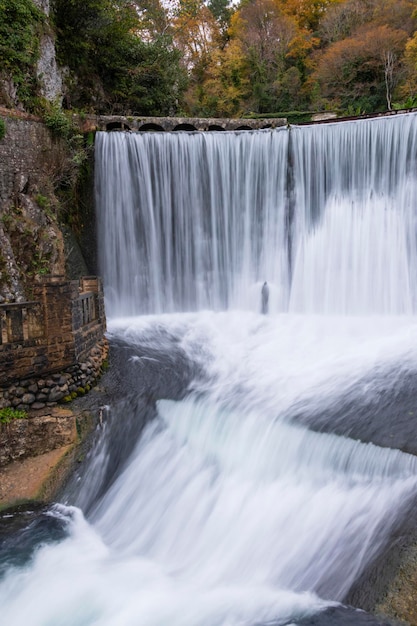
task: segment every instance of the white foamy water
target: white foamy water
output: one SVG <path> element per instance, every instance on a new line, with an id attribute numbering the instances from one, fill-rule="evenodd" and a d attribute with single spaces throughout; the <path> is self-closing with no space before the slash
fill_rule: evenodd
<path id="1" fill-rule="evenodd" d="M 1 621 L 18 626 L 253 626 L 272 620 L 286 625 L 342 599 L 367 566 L 387 546 L 388 536 L 417 490 L 416 457 L 332 434 L 310 432 L 293 418 L 335 411 L 347 401 L 354 407 L 396 388 L 403 378 L 417 373 L 415 186 L 414 182 L 416 115 L 392 119 L 269 132 L 177 135 L 98 134 L 97 183 L 101 255 L 110 320 L 108 335 L 137 352 L 130 362 L 132 376 L 142 377 L 146 362 L 174 346 L 196 367 L 187 398 L 178 402 L 158 400 L 158 418 L 148 425 L 119 476 L 93 507 L 87 521 L 79 509 L 73 509 L 69 537 L 58 544 L 40 546 L 34 558 L 22 568 L 10 568 L 0 584 Z M 104 446 L 91 462 L 84 500 L 105 475 L 108 447 Z M 260 315 L 260 292 L 264 279 L 270 284 L 269 315 Z M 118 414 L 118 428 L 138 415 Z"/>

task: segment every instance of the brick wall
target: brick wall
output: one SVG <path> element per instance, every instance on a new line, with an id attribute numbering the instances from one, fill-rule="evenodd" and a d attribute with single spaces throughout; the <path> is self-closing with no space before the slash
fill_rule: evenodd
<path id="1" fill-rule="evenodd" d="M 0 305 L 0 408 L 10 406 L 22 409 L 39 409 L 45 406 L 53 406 L 58 402 L 71 399 L 75 395 L 86 392 L 99 376 L 107 351 L 105 336 L 105 320 L 102 285 L 97 277 L 89 277 L 79 281 L 67 281 L 61 277 L 44 278 L 34 289 L 35 302 L 7 305 Z"/>

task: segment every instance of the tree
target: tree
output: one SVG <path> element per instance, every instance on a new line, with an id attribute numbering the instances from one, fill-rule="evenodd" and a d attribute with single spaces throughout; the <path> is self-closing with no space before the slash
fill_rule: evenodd
<path id="1" fill-rule="evenodd" d="M 248 104 L 251 109 L 257 112 L 273 111 L 277 105 L 277 81 L 287 68 L 287 57 L 297 33 L 297 28 L 293 19 L 283 13 L 278 4 L 273 0 L 251 0 L 233 15 L 231 22 L 230 35 L 238 44 L 246 61 L 246 66 L 252 91 Z"/>
<path id="2" fill-rule="evenodd" d="M 185 94 L 184 99 L 187 110 L 192 115 L 208 113 L 205 109 L 206 104 L 205 85 L 208 78 L 209 69 L 213 63 L 213 55 L 217 55 L 217 51 L 221 46 L 221 39 L 220 28 L 213 14 L 201 0 L 181 0 L 178 10 L 173 22 L 175 47 L 181 52 L 182 64 L 188 74 L 188 88 Z"/>
<path id="3" fill-rule="evenodd" d="M 417 98 L 417 32 L 406 43 L 403 63 L 404 61 L 405 79 L 399 90 L 402 97 L 407 101 L 411 102 L 411 106 L 414 106 Z"/>
<path id="4" fill-rule="evenodd" d="M 214 17 L 218 24 L 221 36 L 223 47 L 227 40 L 227 32 L 230 25 L 231 17 L 233 13 L 233 9 L 229 5 L 229 0 L 208 0 L 207 7 L 210 11 Z"/>
<path id="5" fill-rule="evenodd" d="M 344 2 L 333 4 L 328 10 L 321 21 L 319 29 L 319 35 L 324 45 L 336 42 L 351 36 L 361 26 L 372 21 L 374 10 L 374 0 L 348 0 Z"/>
<path id="6" fill-rule="evenodd" d="M 202 109 L 207 115 L 215 117 L 232 117 L 240 114 L 247 108 L 245 104 L 251 93 L 251 88 L 247 63 L 240 44 L 237 40 L 233 40 L 222 50 L 218 50 L 213 54 L 211 63 L 208 67 L 206 78 L 203 89 Z"/>
<path id="7" fill-rule="evenodd" d="M 316 31 L 320 22 L 330 7 L 343 1 L 344 0 L 282 0 L 283 10 L 289 15 L 295 18 L 299 27 L 311 31 Z"/>
<path id="8" fill-rule="evenodd" d="M 54 15 L 57 31 L 57 50 L 60 63 L 70 68 L 67 101 L 68 105 L 83 108 L 92 108 L 98 112 L 114 112 L 145 115 L 170 113 L 175 109 L 185 86 L 184 76 L 179 65 L 180 53 L 173 46 L 170 34 L 166 32 L 166 23 L 161 6 L 157 0 L 145 0 L 140 4 L 131 0 L 55 0 Z"/>
<path id="9" fill-rule="evenodd" d="M 386 95 L 387 107 L 390 112 L 392 109 L 392 97 L 393 89 L 396 83 L 395 76 L 395 70 L 397 59 L 395 53 L 391 50 L 383 50 L 382 54 L 383 58 L 384 66 L 384 72 L 386 91 Z"/>
<path id="10" fill-rule="evenodd" d="M 407 33 L 401 30 L 389 28 L 385 25 L 359 29 L 353 36 L 336 42 L 330 46 L 321 56 L 315 75 L 319 83 L 322 93 L 331 106 L 341 106 L 344 111 L 352 107 L 368 112 L 385 109 L 385 102 L 390 106 L 392 97 L 392 90 L 395 85 L 399 68 L 399 60 L 402 55 L 407 37 Z"/>
<path id="11" fill-rule="evenodd" d="M 365 25 L 381 26 L 385 25 L 395 30 L 402 30 L 411 35 L 417 26 L 416 19 L 413 15 L 417 5 L 416 0 L 344 0 L 346 1 L 331 4 L 320 22 L 319 34 L 324 44 L 332 43 L 353 35 L 357 30 Z"/>

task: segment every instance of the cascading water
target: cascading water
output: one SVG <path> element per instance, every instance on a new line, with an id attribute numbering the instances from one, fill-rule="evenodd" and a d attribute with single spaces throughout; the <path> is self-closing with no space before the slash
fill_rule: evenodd
<path id="1" fill-rule="evenodd" d="M 98 162 L 96 176 L 100 210 L 99 231 L 101 261 L 107 289 L 107 305 L 112 314 L 157 313 L 205 309 L 248 308 L 260 289 L 258 283 L 266 278 L 280 289 L 276 307 L 283 308 L 288 297 L 287 200 L 287 176 L 288 132 L 282 131 L 274 133 L 195 133 L 126 135 L 121 133 L 99 134 L 97 141 Z"/>
<path id="2" fill-rule="evenodd" d="M 68 506 L 55 508 L 49 514 L 64 519 L 67 537 L 54 544 L 41 545 L 24 565 L 7 564 L 0 586 L 0 604 L 5 624 L 43 626 L 252 626 L 265 623 L 292 624 L 344 599 L 371 561 L 381 555 L 404 509 L 417 494 L 417 460 L 404 452 L 305 428 L 298 418 L 327 413 L 355 436 L 349 415 L 359 412 L 366 401 L 395 393 L 397 381 L 417 375 L 416 264 L 416 197 L 417 115 L 406 115 L 393 118 L 272 131 L 207 134 L 98 134 L 96 146 L 97 218 L 111 342 L 127 354 L 126 390 L 139 389 L 148 365 L 155 366 L 159 385 L 165 385 L 178 365 L 169 355 L 178 353 L 189 366 L 191 380 L 185 400 L 157 400 L 157 414 L 123 459 L 116 474 L 106 483 L 114 435 L 104 435 Z M 113 427 L 121 431 L 140 417 L 132 403 L 126 403 L 113 418 Z M 269 315 L 260 315 L 261 287 L 265 279 L 270 286 Z M 413 412 L 396 394 L 398 415 Z M 370 408 L 363 421 L 379 421 Z"/>
<path id="3" fill-rule="evenodd" d="M 107 291 L 107 306 L 111 314 L 153 313 L 207 309 L 259 309 L 260 286 L 266 279 L 270 284 L 272 310 L 306 313 L 365 314 L 409 314 L 416 311 L 417 255 L 415 213 L 417 194 L 416 180 L 417 126 L 415 114 L 393 118 L 273 131 L 210 134 L 99 134 L 97 141 L 97 180 L 101 263 Z"/>

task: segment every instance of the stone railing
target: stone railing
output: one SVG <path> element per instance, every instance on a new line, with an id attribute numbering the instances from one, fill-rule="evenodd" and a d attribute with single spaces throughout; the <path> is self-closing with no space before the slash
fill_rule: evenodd
<path id="1" fill-rule="evenodd" d="M 106 353 L 104 300 L 101 282 L 97 277 L 87 277 L 77 281 L 67 281 L 62 277 L 46 277 L 33 288 L 35 302 L 0 305 L 0 324 L 1 332 L 0 355 L 0 407 L 11 406 L 24 409 L 50 406 L 64 399 L 68 400 L 91 386 L 99 375 Z"/>

